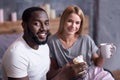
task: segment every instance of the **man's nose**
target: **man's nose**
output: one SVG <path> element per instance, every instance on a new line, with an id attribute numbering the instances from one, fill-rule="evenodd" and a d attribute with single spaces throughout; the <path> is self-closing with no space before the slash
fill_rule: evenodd
<path id="1" fill-rule="evenodd" d="M 46 26 L 43 24 L 42 24 L 40 29 L 42 30 L 46 30 Z"/>

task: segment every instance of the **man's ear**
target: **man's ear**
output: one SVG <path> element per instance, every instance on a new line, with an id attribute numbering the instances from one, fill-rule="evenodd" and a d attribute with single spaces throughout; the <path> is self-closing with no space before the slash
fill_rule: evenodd
<path id="1" fill-rule="evenodd" d="M 23 22 L 21 23 L 23 30 L 24 33 L 28 32 L 28 27 L 26 22 Z"/>
<path id="2" fill-rule="evenodd" d="M 27 26 L 28 25 L 24 22 L 21 23 L 23 29 L 25 30 L 25 29 Z"/>

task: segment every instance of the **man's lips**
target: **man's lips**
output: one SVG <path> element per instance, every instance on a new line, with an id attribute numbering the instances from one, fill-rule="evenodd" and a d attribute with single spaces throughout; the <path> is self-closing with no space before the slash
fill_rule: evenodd
<path id="1" fill-rule="evenodd" d="M 40 39 L 45 39 L 47 35 L 45 34 L 47 33 L 39 33 L 38 36 Z"/>

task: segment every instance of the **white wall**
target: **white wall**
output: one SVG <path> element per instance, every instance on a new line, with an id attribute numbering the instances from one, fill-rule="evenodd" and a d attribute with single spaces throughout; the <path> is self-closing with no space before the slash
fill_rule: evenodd
<path id="1" fill-rule="evenodd" d="M 105 63 L 104 67 L 110 70 L 120 70 L 120 0 L 99 0 L 99 18 L 98 22 L 99 20 L 98 24 L 99 22 L 98 30 L 99 28 L 98 33 L 98 42 L 99 44 L 103 42 L 108 42 L 112 43 L 111 42 L 115 44 L 117 47 L 117 51 L 114 56 L 110 59 L 107 59 L 105 62 Z"/>

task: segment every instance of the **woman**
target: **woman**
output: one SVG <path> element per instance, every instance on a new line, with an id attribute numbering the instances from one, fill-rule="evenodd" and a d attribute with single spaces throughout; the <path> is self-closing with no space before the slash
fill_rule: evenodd
<path id="1" fill-rule="evenodd" d="M 103 66 L 104 61 L 103 57 L 99 54 L 97 53 L 98 49 L 94 42 L 89 35 L 82 34 L 83 29 L 85 20 L 83 12 L 78 6 L 72 5 L 70 6 L 68 6 L 64 11 L 61 17 L 60 22 L 59 28 L 56 34 L 55 34 L 49 38 L 48 43 L 48 44 L 50 48 L 51 63 L 51 67 L 50 71 L 56 70 L 60 72 L 62 70 L 58 70 L 61 68 L 65 68 L 63 67 L 67 65 L 65 64 L 68 64 L 72 62 L 74 58 L 80 55 L 82 55 L 84 60 L 88 66 L 88 70 L 87 74 L 84 73 L 82 73 L 86 75 L 86 77 L 80 76 L 79 75 L 79 80 L 85 80 L 83 79 L 89 80 L 93 80 L 96 78 L 94 77 L 88 77 L 89 73 L 92 73 L 93 70 L 96 70 L 96 65 L 98 69 L 99 68 Z M 86 68 L 82 66 L 82 69 L 85 70 Z M 76 77 L 76 75 L 73 76 Z M 90 67 L 93 66 L 95 67 Z M 96 77 L 96 74 L 95 75 Z"/>

